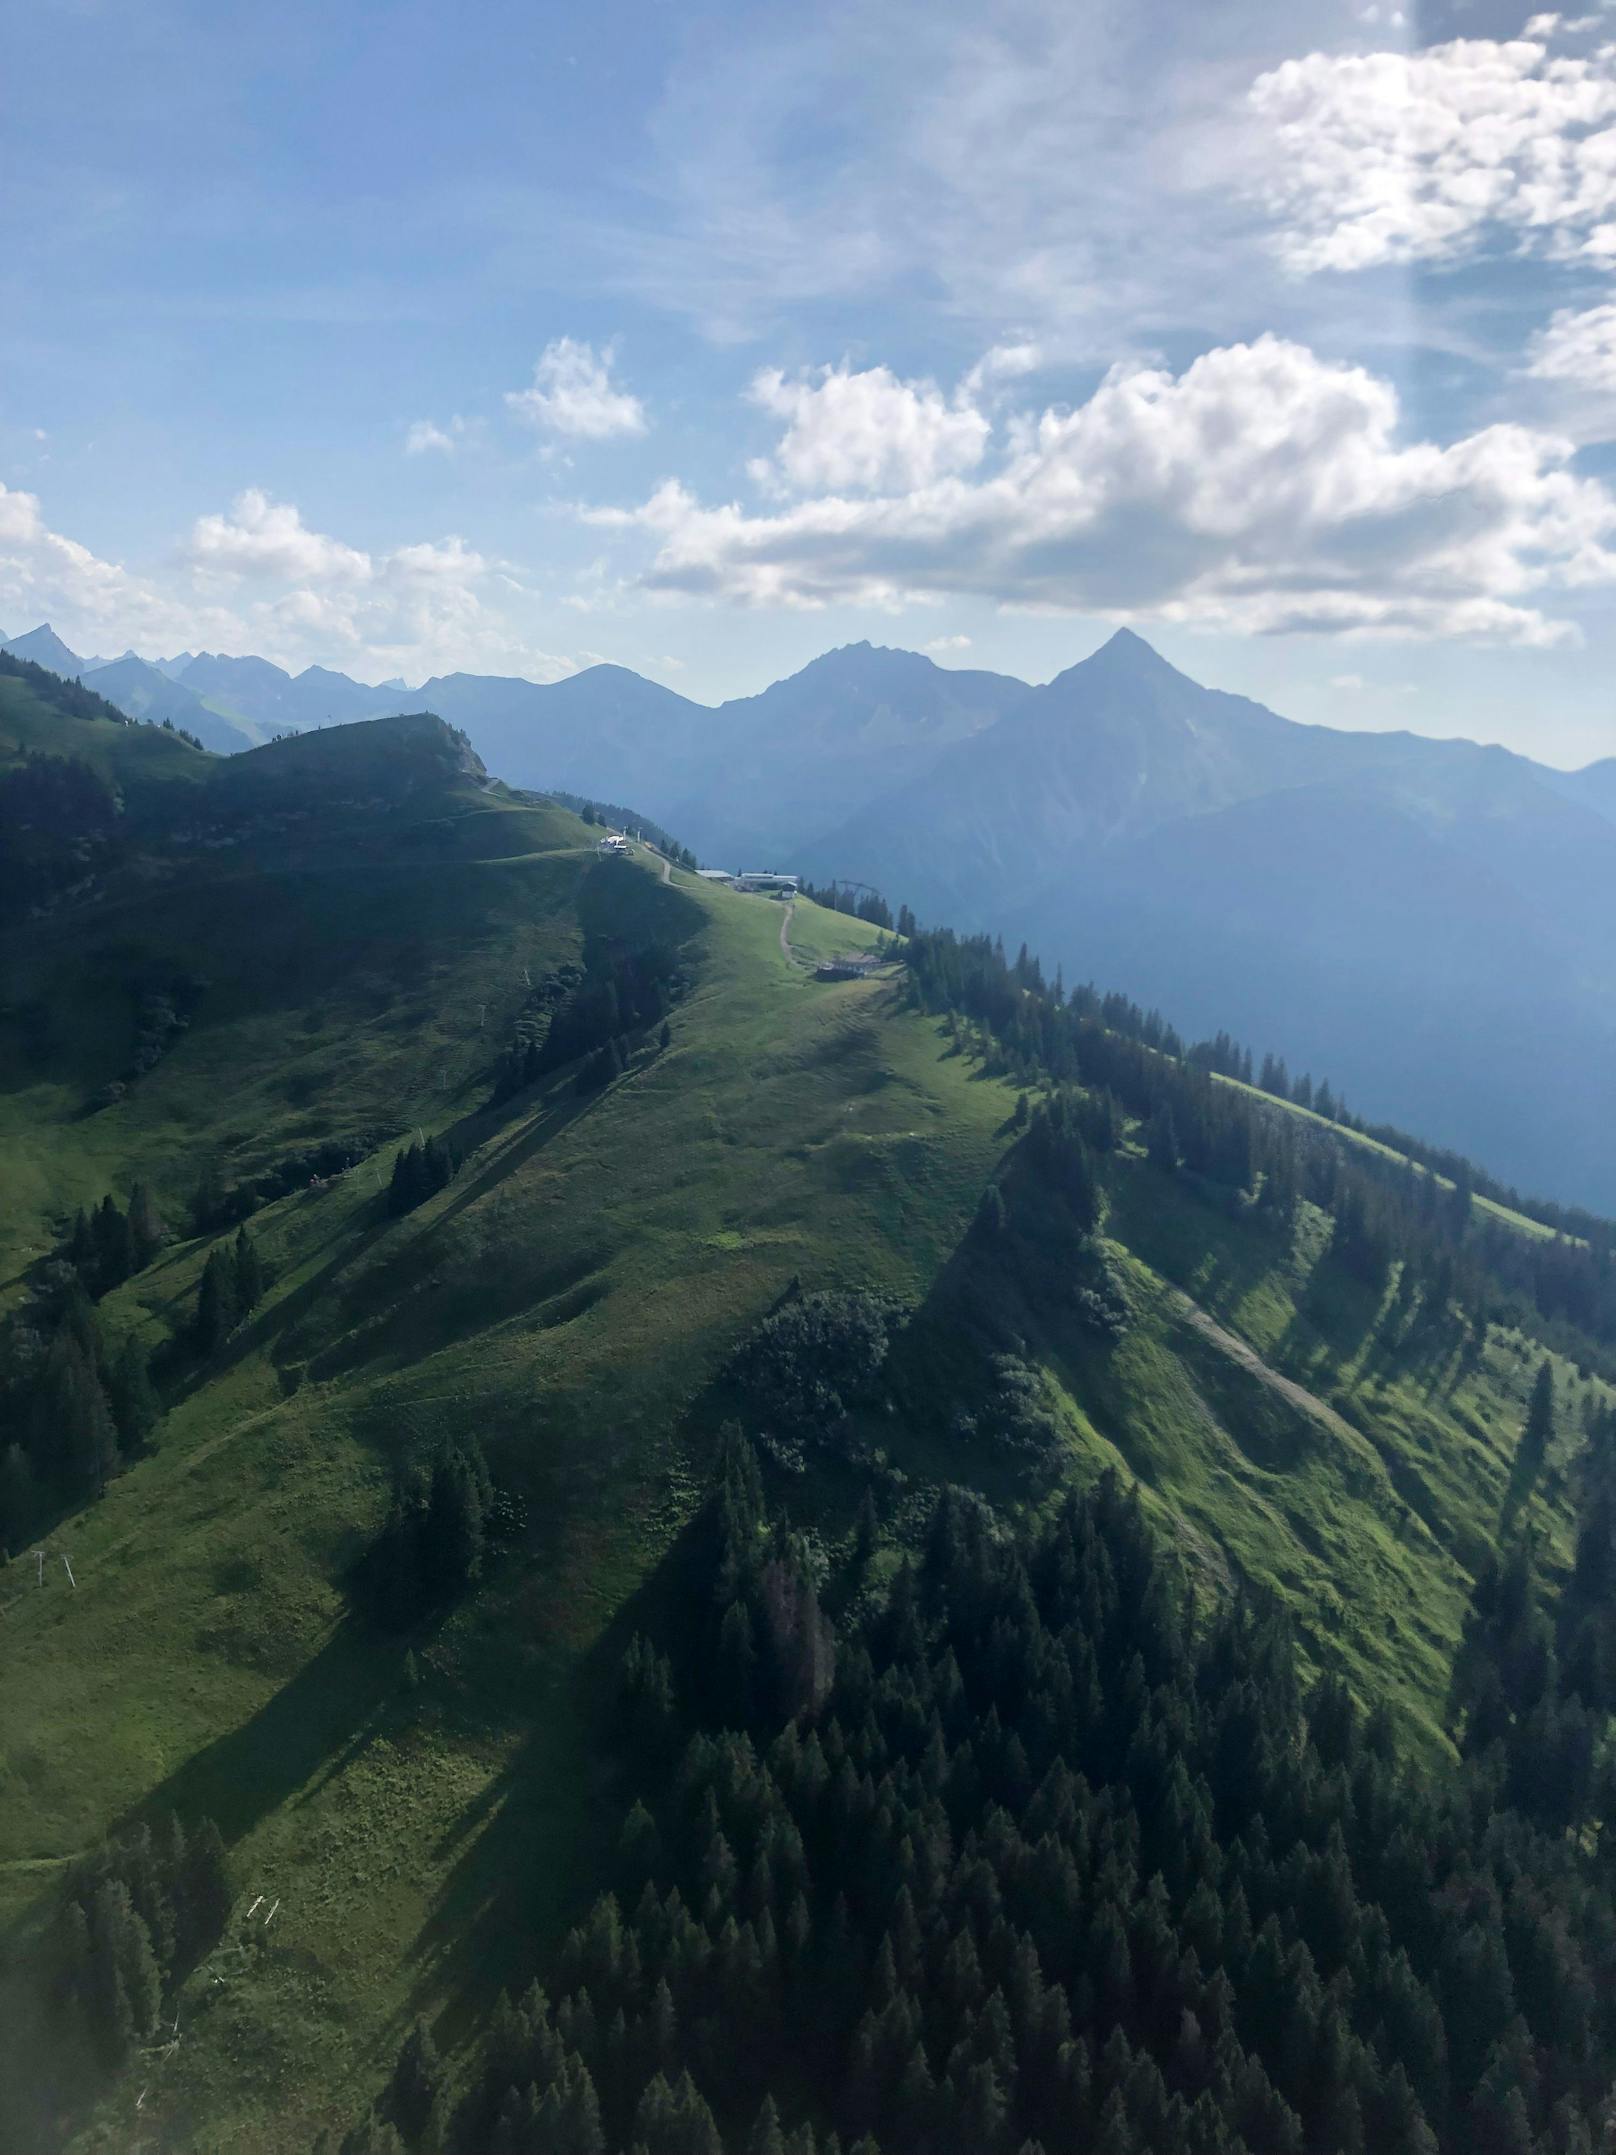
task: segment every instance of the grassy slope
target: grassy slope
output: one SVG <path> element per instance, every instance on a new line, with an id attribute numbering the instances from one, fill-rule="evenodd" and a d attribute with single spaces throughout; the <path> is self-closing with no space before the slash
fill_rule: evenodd
<path id="1" fill-rule="evenodd" d="M 0 675 L 0 769 L 31 752 L 70 753 L 90 763 L 107 781 L 125 788 L 202 781 L 215 759 L 160 728 L 120 726 L 110 721 L 72 721 L 38 699 L 20 679 Z"/>
<path id="2" fill-rule="evenodd" d="M 1400 1161 L 1407 1160 L 1405 1154 L 1366 1133 L 1353 1130 L 1294 1101 L 1282 1099 L 1217 1071 L 1214 1075 L 1217 1082 L 1261 1098 L 1309 1122 L 1328 1129 L 1339 1139 L 1386 1159 Z M 1489 1197 L 1477 1194 L 1472 1201 L 1476 1208 L 1531 1238 L 1553 1240 L 1554 1229 Z M 1433 1174 L 1439 1187 L 1451 1191 L 1454 1186 L 1452 1180 L 1419 1162 L 1412 1162 L 1417 1175 Z"/>
<path id="3" fill-rule="evenodd" d="M 155 2067 L 143 2116 L 170 2146 L 301 2151 L 324 2119 L 346 2122 L 382 2075 L 411 2012 L 435 2012 L 453 2042 L 503 1981 L 528 1974 L 617 1820 L 598 1760 L 598 1716 L 635 1604 L 695 1501 L 727 1350 L 794 1275 L 935 1297 L 1007 1134 L 1008 1095 L 900 1004 L 891 981 L 822 985 L 782 956 L 779 905 L 594 857 L 590 833 L 560 812 L 460 795 L 395 858 L 325 846 L 301 869 L 221 862 L 206 906 L 129 894 L 30 959 L 60 1032 L 44 1068 L 0 1066 L 0 1121 L 17 1245 L 38 1239 L 40 1216 L 138 1168 L 184 1187 L 203 1148 L 240 1167 L 377 1114 L 442 1128 L 469 1115 L 529 967 L 577 955 L 586 935 L 652 931 L 686 941 L 696 975 L 665 1054 L 645 1049 L 608 1093 L 582 1104 L 562 1080 L 465 1129 L 478 1147 L 451 1188 L 403 1222 L 385 1222 L 367 1169 L 269 1208 L 255 1229 L 277 1275 L 271 1296 L 219 1371 L 172 1408 L 157 1451 L 49 1542 L 75 1569 L 0 1574 L 0 1917 L 24 1925 L 59 1861 L 133 1807 L 156 1801 L 220 1818 L 245 1895 L 281 1900 L 272 1929 L 246 1923 L 187 1991 L 180 2051 Z M 1111 1221 L 1140 1315 L 1115 1355 L 1075 1337 L 1034 1337 L 1070 1423 L 1075 1459 L 1138 1472 L 1212 1573 L 1237 1566 L 1276 1585 L 1320 1659 L 1336 1655 L 1367 1694 L 1390 1688 L 1433 1742 L 1469 1566 L 1515 1503 L 1564 1549 L 1566 1429 L 1536 1491 L 1511 1490 L 1509 1463 L 1534 1362 L 1511 1340 L 1414 1337 L 1322 1275 L 1307 1232 L 1287 1250 L 1130 1159 L 1118 1167 Z M 393 1459 L 441 1429 L 474 1429 L 529 1508 L 528 1538 L 404 1674 L 402 1650 L 349 1619 L 341 1580 L 383 1511 Z M 120 1107 L 81 1121 L 65 1074 L 104 1060 L 95 985 L 66 987 L 69 951 L 123 949 L 131 939 L 220 968 L 195 1025 Z M 996 1486 L 997 1463 L 940 1434 L 955 1374 L 943 1343 L 910 1388 L 925 1414 L 882 1435 L 915 1487 L 944 1475 Z M 181 1243 L 106 1305 L 109 1324 L 163 1325 L 191 1297 L 205 1249 Z M 1185 1312 L 1174 1285 L 1340 1415 L 1326 1425 L 1228 1352 Z M 792 942 L 804 954 L 872 941 L 870 930 L 799 903 Z M 828 1535 L 845 1528 L 857 1485 L 830 1473 L 796 1489 Z M 104 2106 L 102 2145 L 127 2146 L 134 2086 Z"/>

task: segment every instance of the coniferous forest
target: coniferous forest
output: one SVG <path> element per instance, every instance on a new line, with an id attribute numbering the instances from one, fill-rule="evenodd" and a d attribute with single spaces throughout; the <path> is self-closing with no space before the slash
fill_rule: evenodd
<path id="1" fill-rule="evenodd" d="M 7 1617 L 72 1705 L 30 1697 L 61 1754 L 129 1708 L 124 1655 L 147 1687 L 113 1747 L 119 1802 L 29 1828 L 7 1995 L 27 2036 L 6 2055 L 41 2146 L 120 2147 L 161 2109 L 159 2145 L 206 2149 L 237 2058 L 250 2060 L 261 2143 L 356 2155 L 1602 2155 L 1616 2149 L 1616 1411 L 1616 1243 L 1593 1213 L 1526 1203 L 1464 1159 L 1356 1118 L 1330 1084 L 1220 1035 L 1189 1042 L 1164 1018 L 844 884 L 785 909 L 598 852 L 597 825 L 539 801 L 497 798 L 451 732 L 411 720 L 376 774 L 342 733 L 274 744 L 264 799 L 239 771 L 203 809 L 144 795 L 145 837 L 82 775 L 19 762 L 1 810 L 40 835 L 43 916 L 69 953 L 123 847 L 189 908 L 190 851 L 283 855 L 322 814 L 451 860 L 454 815 L 494 821 L 474 988 L 446 966 L 404 1007 L 367 971 L 321 1065 L 324 1009 L 261 1029 L 230 1072 L 293 1047 L 249 1109 L 187 1071 L 229 1016 L 229 971 L 177 937 L 157 961 L 108 960 L 117 993 L 103 1063 L 62 1093 L 100 1148 L 27 1247 L 0 1339 L 0 1525 Z M 1228 1262 L 1292 1312 L 1347 1307 L 1376 1375 L 1356 1390 L 1333 1343 L 1263 1378 L 1301 1398 L 1280 1444 L 1231 1465 L 1268 1399 L 1176 1349 L 1163 1308 L 1194 1307 L 1149 1230 L 1160 1216 L 1197 1263 Z M 367 1945 L 356 1992 L 329 2009 L 348 1932 L 433 1863 L 440 1899 L 392 1913 L 399 1965 Z M 1340 1478 L 1294 1539 L 1242 1544 L 1243 1512 L 1279 1512 L 1326 1453 Z M 539 1748 L 565 1724 L 556 1777 L 589 1817 L 564 1839 L 504 1743 Z M 1462 1515 L 1416 1465 L 1429 1431 L 1499 1479 Z M 469 1817 L 496 1818 L 500 1868 L 469 1911 L 447 1885 Z M 1442 1662 L 1411 1677 L 1361 1627 L 1431 1588 L 1408 1633 Z M 1228 1541 L 1174 1508 L 1166 1449 L 1190 1445 Z M 434 1990 L 433 1952 L 479 1952 L 488 1903 L 505 1913 L 497 1969 Z M 822 984 L 786 933 L 877 958 L 866 979 Z M 415 985 L 448 901 L 436 882 L 392 977 Z M 1336 1651 L 1355 1551 L 1387 1566 Z M 327 2078 L 284 2130 L 270 2114 L 316 2052 Z M 23 1751 L 13 1787 L 75 1785 L 43 1748 Z M 407 1090 L 381 1057 L 437 1026 Z M 207 1134 L 174 1161 L 169 1086 Z M 554 1640 L 599 1621 L 563 1686 Z M 137 763 L 194 752 L 120 727 Z M 52 1054 L 44 987 L 19 1054 Z M 269 976 L 282 995 L 309 959 L 295 940 Z M 506 901 L 509 864 L 529 863 L 529 916 Z M 386 1080 L 343 1089 L 361 1042 Z M 160 1681 L 137 1658 L 164 1625 Z"/>
<path id="2" fill-rule="evenodd" d="M 684 1592 L 663 1636 L 637 1637 L 623 1663 L 618 1739 L 627 1804 L 612 1875 L 542 1981 L 502 2004 L 469 2071 L 450 2075 L 418 2028 L 377 2111 L 342 2142 L 347 2155 L 393 2147 L 525 2155 L 858 2149 L 994 2155 L 1035 2148 L 1149 2155 L 1547 2155 L 1607 2148 L 1616 2004 L 1616 1889 L 1606 1837 L 1585 1830 L 1610 1793 L 1594 1787 L 1581 1707 L 1556 1701 L 1552 1641 L 1523 1638 L 1521 1581 L 1479 1588 L 1470 1680 L 1491 1703 L 1455 1769 L 1427 1775 L 1404 1762 L 1386 1716 L 1361 1713 L 1337 1678 L 1298 1688 L 1293 1642 L 1259 1596 L 1208 1604 L 1114 1480 L 1062 1500 L 1038 1523 L 1010 1531 L 964 1492 L 941 1499 L 918 1562 L 903 1561 L 883 1596 L 863 1593 L 875 1544 L 857 1537 L 842 1567 L 820 1579 L 803 1543 L 767 1506 L 756 1454 L 732 1426 L 683 1559 Z"/>

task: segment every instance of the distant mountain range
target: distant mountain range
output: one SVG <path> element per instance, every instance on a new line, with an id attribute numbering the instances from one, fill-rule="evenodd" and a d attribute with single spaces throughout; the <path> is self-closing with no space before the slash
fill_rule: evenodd
<path id="1" fill-rule="evenodd" d="M 759 694 L 708 708 L 618 666 L 600 665 L 550 685 L 456 672 L 412 688 L 368 686 L 323 667 L 292 675 L 260 658 L 187 653 L 162 661 L 82 662 L 45 626 L 2 647 L 82 678 L 133 716 L 167 718 L 227 752 L 282 731 L 427 708 L 464 730 L 488 767 L 512 785 L 632 801 L 711 863 L 779 867 L 873 884 L 927 919 L 1025 940 L 1051 965 L 1157 1004 L 1188 1030 L 1226 1026 L 1343 1089 L 1359 1111 L 1422 1129 L 1536 1192 L 1606 1207 L 1616 1206 L 1616 1134 L 1608 1080 L 1616 1024 L 1616 757 L 1569 774 L 1475 743 L 1297 725 L 1248 700 L 1199 687 L 1128 630 L 1042 688 L 863 643 L 831 652 Z"/>

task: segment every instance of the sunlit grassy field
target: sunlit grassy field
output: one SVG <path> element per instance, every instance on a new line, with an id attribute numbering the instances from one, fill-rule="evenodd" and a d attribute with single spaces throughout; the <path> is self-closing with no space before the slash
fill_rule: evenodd
<path id="1" fill-rule="evenodd" d="M 5 1276 L 43 1249 L 62 1214 L 144 1175 L 172 1217 L 177 1240 L 102 1307 L 105 1326 L 161 1343 L 190 1309 L 207 1246 L 185 1238 L 184 1200 L 208 1160 L 233 1180 L 331 1132 L 454 1132 L 467 1157 L 447 1189 L 399 1221 L 381 1203 L 395 1137 L 344 1176 L 277 1201 L 253 1221 L 271 1291 L 216 1366 L 180 1377 L 154 1451 L 47 1539 L 43 1587 L 25 1553 L 0 1572 L 0 1920 L 25 1935 L 63 1862 L 119 1820 L 172 1806 L 224 1828 L 241 1897 L 229 1938 L 186 1986 L 178 2049 L 101 2103 L 82 2145 L 298 2151 L 363 2108 L 417 2011 L 453 2046 L 506 1983 L 527 1981 L 595 1883 L 621 1817 L 603 1734 L 621 1651 L 702 1488 L 735 1344 L 791 1284 L 879 1288 L 920 1311 L 881 1442 L 888 1537 L 911 1534 L 941 1481 L 974 1482 L 1011 1507 L 1027 1499 L 1002 1464 L 951 1433 L 951 1407 L 970 1378 L 943 1299 L 984 1187 L 1011 1141 L 1015 1094 L 906 1003 L 900 974 L 823 984 L 781 948 L 782 905 L 596 856 L 593 832 L 563 811 L 453 786 L 432 811 L 317 846 L 279 839 L 128 883 L 11 948 L 0 1033 Z M 1338 1277 L 1308 1216 L 1289 1243 L 1253 1216 L 1230 1218 L 1129 1151 L 1112 1166 L 1107 1230 L 1136 1312 L 1120 1346 L 1028 1317 L 1021 1351 L 1045 1372 L 1079 1476 L 1111 1464 L 1139 1480 L 1210 1592 L 1238 1574 L 1269 1584 L 1293 1614 L 1308 1658 L 1395 1702 L 1414 1748 L 1441 1748 L 1448 1671 L 1471 1571 L 1506 1523 L 1535 1520 L 1551 1566 L 1567 1549 L 1566 1474 L 1590 1388 L 1560 1367 L 1561 1429 L 1535 1484 L 1519 1482 L 1514 1452 L 1539 1351 L 1461 1320 L 1414 1327 L 1392 1280 L 1379 1300 Z M 401 1465 L 444 1432 L 474 1433 L 525 1517 L 475 1598 L 428 1637 L 395 1642 L 360 1620 L 349 1587 Z M 531 981 L 603 944 L 650 939 L 678 946 L 687 982 L 664 1048 L 647 1036 L 606 1091 L 581 1097 L 569 1069 L 489 1111 L 489 1069 Z M 191 1024 L 116 1106 L 84 1112 L 127 1048 L 131 968 L 204 979 Z M 832 1464 L 781 1491 L 827 1542 L 847 1532 L 860 1483 Z M 875 931 L 799 900 L 789 938 L 800 958 L 874 944 Z M 14 2063 L 36 2040 L 29 2000 L 13 1985 L 2 2024 Z"/>

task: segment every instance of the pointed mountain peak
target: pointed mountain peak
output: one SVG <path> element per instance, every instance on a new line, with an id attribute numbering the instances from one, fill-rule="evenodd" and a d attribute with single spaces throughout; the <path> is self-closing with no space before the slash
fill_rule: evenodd
<path id="1" fill-rule="evenodd" d="M 1120 627 L 1091 657 L 1090 663 L 1102 660 L 1115 667 L 1127 667 L 1141 671 L 1159 669 L 1168 672 L 1176 672 L 1149 643 L 1130 628 Z"/>
<path id="2" fill-rule="evenodd" d="M 49 623 L 44 623 L 24 635 L 9 640 L 4 647 L 16 656 L 35 662 L 54 672 L 70 677 L 79 673 L 85 663 L 56 634 Z"/>

